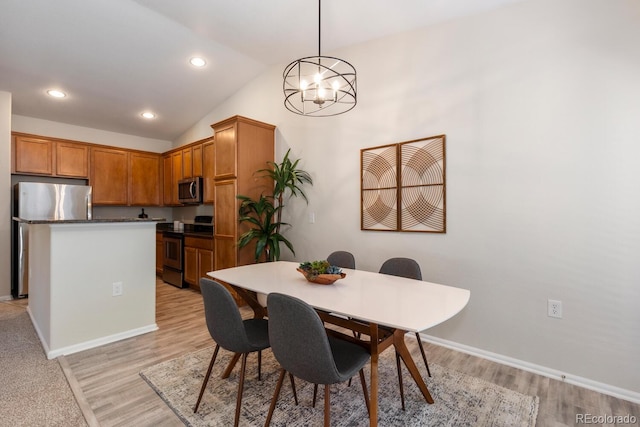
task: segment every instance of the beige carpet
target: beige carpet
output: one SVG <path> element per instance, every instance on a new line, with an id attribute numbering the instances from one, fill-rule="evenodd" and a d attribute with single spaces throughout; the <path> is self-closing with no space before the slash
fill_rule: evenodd
<path id="1" fill-rule="evenodd" d="M 87 425 L 63 372 L 57 360 L 47 360 L 39 340 L 24 306 L 9 302 L 0 302 L 0 426 L 16 426 L 45 427 L 63 426 L 67 427 Z"/>
<path id="2" fill-rule="evenodd" d="M 429 378 L 423 373 L 435 402 L 431 405 L 427 404 L 408 373 L 404 371 L 406 411 L 401 410 L 395 362 L 392 351 L 385 351 L 380 359 L 379 426 L 506 426 L 535 427 L 538 408 L 538 397 L 524 395 L 479 379 L 435 365 L 430 365 L 433 378 Z M 239 362 L 229 380 L 221 380 L 220 375 L 231 355 L 221 349 L 210 381 L 197 414 L 192 411 L 214 347 L 161 363 L 143 370 L 140 374 L 186 425 L 195 427 L 208 426 L 228 426 L 233 424 L 238 376 Z M 240 426 L 260 426 L 264 423 L 277 378 L 279 368 L 270 350 L 263 353 L 263 381 L 257 381 L 257 355 L 249 355 Z M 295 406 L 288 381 L 284 384 L 271 426 L 298 426 L 323 425 L 323 407 L 321 402 L 312 409 L 311 404 L 313 386 L 298 379 L 297 387 L 300 406 Z M 341 384 L 332 387 L 332 426 L 368 426 L 368 417 L 359 382 L 356 377 L 351 387 Z"/>

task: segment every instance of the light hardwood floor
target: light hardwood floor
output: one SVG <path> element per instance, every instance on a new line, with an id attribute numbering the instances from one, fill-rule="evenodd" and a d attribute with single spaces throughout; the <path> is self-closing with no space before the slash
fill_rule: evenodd
<path id="1" fill-rule="evenodd" d="M 181 422 L 139 375 L 142 369 L 196 350 L 212 346 L 212 342 L 205 325 L 202 299 L 199 293 L 189 289 L 178 289 L 159 280 L 157 284 L 157 317 L 158 331 L 64 357 L 87 402 L 101 426 L 183 426 Z M 576 414 L 585 413 L 596 415 L 633 415 L 640 420 L 640 405 L 632 403 L 561 382 L 431 344 L 425 343 L 429 362 L 454 369 L 489 381 L 507 388 L 526 394 L 539 396 L 540 402 L 537 427 L 576 426 Z M 408 337 L 407 341 L 417 363 L 422 363 L 414 340 Z"/>

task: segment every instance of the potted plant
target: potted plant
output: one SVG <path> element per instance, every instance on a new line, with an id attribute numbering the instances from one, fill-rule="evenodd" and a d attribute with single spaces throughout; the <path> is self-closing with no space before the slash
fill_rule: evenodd
<path id="1" fill-rule="evenodd" d="M 280 242 L 284 243 L 295 256 L 293 246 L 280 232 L 281 226 L 290 224 L 282 222 L 282 211 L 285 206 L 284 202 L 285 198 L 301 196 L 308 204 L 308 200 L 302 188 L 304 184 L 313 185 L 312 179 L 308 172 L 298 168 L 299 159 L 293 161 L 289 158 L 290 148 L 280 163 L 268 162 L 269 168 L 256 171 L 273 180 L 274 186 L 272 195 L 261 195 L 258 201 L 243 195 L 236 196 L 241 202 L 239 210 L 239 223 L 247 222 L 251 228 L 239 237 L 238 246 L 242 248 L 256 239 L 256 246 L 254 256 L 257 263 L 263 256 L 266 261 L 277 261 L 280 257 Z"/>

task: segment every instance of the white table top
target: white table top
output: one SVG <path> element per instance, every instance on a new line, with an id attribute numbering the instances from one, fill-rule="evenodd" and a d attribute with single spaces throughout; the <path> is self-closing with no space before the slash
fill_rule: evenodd
<path id="1" fill-rule="evenodd" d="M 209 272 L 208 276 L 245 289 L 265 294 L 276 292 L 297 297 L 318 309 L 408 331 L 418 332 L 442 323 L 460 312 L 468 303 L 470 296 L 469 290 L 427 282 L 360 270 L 342 269 L 347 276 L 331 285 L 321 285 L 308 282 L 296 269 L 300 263 L 283 261 L 248 265 Z"/>

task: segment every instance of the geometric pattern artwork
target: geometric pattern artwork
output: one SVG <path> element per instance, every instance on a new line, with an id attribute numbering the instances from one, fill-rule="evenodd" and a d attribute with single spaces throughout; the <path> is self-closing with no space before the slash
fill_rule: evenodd
<path id="1" fill-rule="evenodd" d="M 445 209 L 445 135 L 437 136 L 399 144 L 400 156 L 400 207 L 401 215 L 399 230 L 404 231 L 417 231 L 442 233 L 446 232 Z"/>
<path id="2" fill-rule="evenodd" d="M 361 203 L 362 209 L 361 230 L 446 233 L 445 134 L 422 139 L 361 150 Z"/>
<path id="3" fill-rule="evenodd" d="M 361 150 L 362 190 L 362 206 L 361 229 L 387 231 L 396 231 L 398 227 L 398 192 L 397 143 L 391 145 Z"/>

